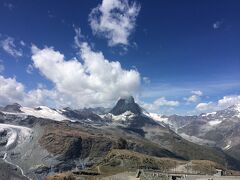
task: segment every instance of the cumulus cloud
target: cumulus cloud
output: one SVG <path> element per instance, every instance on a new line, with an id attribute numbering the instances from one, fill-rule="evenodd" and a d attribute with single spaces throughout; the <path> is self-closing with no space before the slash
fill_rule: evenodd
<path id="1" fill-rule="evenodd" d="M 199 103 L 195 108 L 198 112 L 205 112 L 216 111 L 228 108 L 229 107 L 236 104 L 240 104 L 240 95 L 232 95 L 228 96 L 224 96 L 221 100 L 220 98 L 217 102 Z"/>
<path id="2" fill-rule="evenodd" d="M 225 108 L 231 106 L 235 104 L 240 104 L 240 95 L 233 95 L 231 96 L 224 96 L 222 99 L 218 100 L 218 106 L 221 108 Z"/>
<path id="3" fill-rule="evenodd" d="M 34 106 L 43 105 L 47 105 L 51 107 L 57 107 L 55 106 L 61 107 L 64 107 L 63 106 L 68 104 L 66 103 L 62 103 L 62 106 L 61 105 L 61 101 L 62 99 L 59 93 L 57 93 L 54 89 L 50 90 L 39 87 L 36 89 L 32 90 L 28 92 L 24 92 L 24 98 L 21 102 L 20 100 L 20 104 L 27 106 Z"/>
<path id="4" fill-rule="evenodd" d="M 90 25 L 94 34 L 97 35 L 107 38 L 109 47 L 110 46 L 114 46 L 120 44 L 124 45 L 128 45 L 129 44 L 128 39 L 133 30 L 134 30 L 136 22 L 136 19 L 139 13 L 140 9 L 140 5 L 135 2 L 130 3 L 128 0 L 102 0 L 102 4 L 99 5 L 90 12 L 89 19 Z"/>
<path id="5" fill-rule="evenodd" d="M 133 69 L 125 70 L 121 65 L 119 61 L 111 61 L 105 58 L 102 52 L 94 51 L 92 49 L 87 42 L 79 42 L 82 37 L 80 29 L 76 30 L 75 43 L 77 48 L 79 48 L 78 58 L 66 59 L 63 54 L 51 47 L 46 47 L 41 49 L 34 45 L 32 45 L 32 65 L 28 66 L 27 71 L 32 72 L 33 68 L 38 69 L 41 75 L 42 75 L 53 83 L 54 87 L 51 89 L 47 89 L 47 87 L 39 86 L 37 88 L 30 91 L 26 91 L 22 83 L 17 82 L 15 78 L 5 78 L 1 75 L 0 84 L 0 104 L 3 105 L 16 102 L 27 106 L 46 105 L 54 107 L 64 107 L 68 106 L 73 107 L 102 106 L 112 105 L 119 97 L 132 95 L 137 92 L 140 85 L 141 78 L 137 70 Z"/>
<path id="6" fill-rule="evenodd" d="M 7 37 L 7 38 L 1 41 L 0 42 L 1 48 L 7 53 L 12 56 L 16 58 L 24 56 L 23 55 L 22 49 L 18 48 L 17 47 L 15 43 L 15 42 L 14 38 L 10 37 Z"/>
<path id="7" fill-rule="evenodd" d="M 14 78 L 6 78 L 0 75 L 0 105 L 3 106 L 9 104 L 15 103 L 16 102 L 24 106 L 30 106 L 47 105 L 52 107 L 56 107 L 56 105 L 59 105 L 59 108 L 61 104 L 66 105 L 68 104 L 62 96 L 56 90 L 52 89 L 53 90 L 44 89 L 43 87 L 39 87 L 30 91 L 26 91 L 26 90 L 23 84 L 19 82 Z"/>
<path id="8" fill-rule="evenodd" d="M 15 102 L 19 102 L 23 100 L 24 94 L 24 87 L 21 83 L 17 82 L 15 78 L 4 78 L 4 77 L 0 75 L 0 103 L 3 105 Z"/>
<path id="9" fill-rule="evenodd" d="M 179 106 L 180 102 L 179 104 L 179 101 L 176 101 L 168 100 L 164 97 L 161 97 L 157 99 L 154 102 L 150 103 L 143 103 L 142 106 L 149 111 L 154 112 L 158 111 L 160 108 L 160 107 L 164 106 L 173 107 Z"/>
<path id="10" fill-rule="evenodd" d="M 199 103 L 196 107 L 195 109 L 198 111 L 204 112 L 207 111 L 211 110 L 209 111 L 213 110 L 214 106 L 213 102 L 209 102 L 207 103 Z"/>
<path id="11" fill-rule="evenodd" d="M 86 106 L 94 106 L 105 105 L 111 103 L 120 97 L 130 95 L 136 92 L 140 84 L 140 75 L 137 71 L 132 69 L 128 70 L 123 69 L 118 61 L 108 61 L 101 52 L 93 51 L 87 42 L 79 42 L 77 35 L 75 38 L 76 44 L 80 49 L 79 54 L 81 58 L 80 62 L 76 57 L 69 60 L 65 59 L 64 55 L 52 48 L 48 48 L 40 49 L 35 46 L 32 46 L 32 58 L 34 67 L 38 69 L 41 73 L 44 76 L 54 84 L 56 93 L 60 94 L 63 103 L 68 102 L 69 106 L 83 107 Z"/>
<path id="12" fill-rule="evenodd" d="M 187 98 L 184 99 L 189 103 L 194 103 L 198 101 L 199 101 L 200 97 L 203 95 L 202 91 L 198 90 L 195 91 L 191 91 L 192 95 Z"/>

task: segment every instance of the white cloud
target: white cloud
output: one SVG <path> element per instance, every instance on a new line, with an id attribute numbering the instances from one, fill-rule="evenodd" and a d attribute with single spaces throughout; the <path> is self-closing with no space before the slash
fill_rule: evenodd
<path id="1" fill-rule="evenodd" d="M 26 71 L 28 74 L 32 74 L 34 68 L 32 64 L 29 64 L 26 69 Z"/>
<path id="2" fill-rule="evenodd" d="M 179 106 L 180 102 L 179 104 L 179 101 L 176 101 L 168 100 L 164 97 L 161 97 L 157 99 L 152 103 L 143 103 L 142 106 L 146 109 L 151 112 L 157 112 L 160 108 L 160 107 L 164 106 L 173 107 Z"/>
<path id="3" fill-rule="evenodd" d="M 213 26 L 212 24 L 213 29 L 219 29 L 223 23 L 223 21 L 217 21 L 213 23 Z"/>
<path id="4" fill-rule="evenodd" d="M 240 95 L 232 95 L 228 96 L 225 96 L 221 99 L 220 99 L 216 102 L 200 103 L 197 105 L 195 109 L 200 112 L 205 112 L 216 111 L 228 108 L 229 107 L 236 104 L 240 104 Z"/>
<path id="5" fill-rule="evenodd" d="M 26 43 L 22 40 L 21 39 L 20 43 L 22 46 L 26 46 Z"/>
<path id="6" fill-rule="evenodd" d="M 211 110 L 209 111 L 213 110 L 214 106 L 212 102 L 207 102 L 209 103 L 199 103 L 196 107 L 195 109 L 198 111 L 204 112 L 207 111 Z"/>
<path id="7" fill-rule="evenodd" d="M 35 69 L 36 68 L 48 79 L 55 85 L 55 91 L 62 99 L 61 103 L 65 103 L 69 106 L 77 107 L 105 105 L 111 103 L 120 97 L 130 95 L 136 92 L 140 84 L 140 74 L 135 70 L 127 70 L 123 69 L 118 61 L 110 61 L 106 59 L 102 53 L 93 51 L 86 42 L 80 43 L 78 39 L 79 34 L 75 38 L 76 45 L 80 48 L 79 54 L 82 60 L 81 62 L 75 58 L 68 60 L 65 59 L 64 55 L 52 48 L 39 49 L 35 46 L 32 46 L 32 58 Z"/>
<path id="8" fill-rule="evenodd" d="M 198 96 L 202 96 L 203 95 L 202 91 L 198 90 L 194 91 L 191 91 L 191 93 Z"/>
<path id="9" fill-rule="evenodd" d="M 15 41 L 14 38 L 10 37 L 7 37 L 7 38 L 1 41 L 0 40 L 0 44 L 3 50 L 7 53 L 16 58 L 19 57 L 23 56 L 23 54 L 22 49 L 18 48 L 17 47 L 14 42 Z"/>
<path id="10" fill-rule="evenodd" d="M 13 4 L 5 2 L 4 5 L 4 7 L 9 8 L 7 9 L 12 10 L 14 8 Z"/>
<path id="11" fill-rule="evenodd" d="M 19 103 L 28 106 L 49 105 L 48 106 L 53 107 L 60 106 L 58 107 L 63 107 L 63 106 L 67 104 L 68 103 L 62 103 L 62 106 L 60 102 L 62 98 L 61 97 L 54 89 L 52 90 L 45 89 L 38 87 L 39 88 L 30 91 L 26 93 L 24 93 L 24 99 Z"/>
<path id="12" fill-rule="evenodd" d="M 192 95 L 189 97 L 184 99 L 189 103 L 197 102 L 199 98 L 200 97 L 196 95 Z"/>
<path id="13" fill-rule="evenodd" d="M 44 86 L 40 85 L 37 88 L 30 91 L 25 91 L 24 84 L 17 82 L 15 78 L 5 78 L 0 75 L 0 105 L 4 105 L 16 102 L 26 106 L 46 105 L 54 107 L 64 107 L 68 106 L 73 107 L 100 106 L 110 105 L 116 101 L 119 97 L 131 95 L 137 92 L 140 85 L 140 75 L 137 70 L 134 69 L 126 70 L 122 68 L 120 62 L 107 60 L 101 52 L 93 51 L 87 42 L 80 42 L 80 38 L 84 38 L 81 34 L 80 30 L 77 30 L 75 39 L 76 47 L 79 48 L 79 54 L 80 59 L 74 58 L 66 60 L 63 54 L 51 48 L 46 47 L 42 49 L 37 48 L 36 46 L 32 45 L 32 56 L 33 66 L 30 65 L 27 70 L 31 73 L 33 67 L 37 68 L 43 76 L 52 82 L 54 86 L 52 89 L 48 89 Z"/>
<path id="14" fill-rule="evenodd" d="M 16 102 L 24 106 L 29 106 L 48 105 L 53 107 L 59 104 L 61 104 L 63 99 L 62 98 L 54 89 L 52 90 L 42 89 L 44 88 L 39 87 L 36 89 L 26 92 L 23 84 L 19 82 L 14 78 L 6 78 L 0 75 L 0 105 L 4 105 L 11 104 Z"/>
<path id="15" fill-rule="evenodd" d="M 140 9 L 140 5 L 135 2 L 131 3 L 130 4 L 128 0 L 103 0 L 102 3 L 92 10 L 89 16 L 89 20 L 93 33 L 97 35 L 102 36 L 108 39 L 108 45 L 110 46 L 114 46 L 120 44 L 124 45 L 128 45 L 129 44 L 128 39 L 133 30 L 134 30 L 136 22 L 136 19 L 139 13 Z"/>
<path id="16" fill-rule="evenodd" d="M 183 98 L 189 103 L 193 103 L 199 101 L 201 95 L 202 96 L 203 95 L 202 91 L 198 90 L 194 91 L 191 91 L 192 95 L 187 98 Z"/>
<path id="17" fill-rule="evenodd" d="M 155 104 L 158 106 L 178 106 L 179 104 L 179 102 L 177 101 L 170 101 L 165 99 L 165 97 L 162 97 L 154 101 L 154 105 Z"/>
<path id="18" fill-rule="evenodd" d="M 48 10 L 48 17 L 51 18 L 51 19 L 56 17 L 56 15 L 54 15 L 52 11 Z"/>
<path id="19" fill-rule="evenodd" d="M 240 104 L 240 95 L 234 95 L 230 96 L 224 96 L 222 99 L 218 100 L 218 106 L 221 108 L 226 108 L 235 104 Z"/>
<path id="20" fill-rule="evenodd" d="M 4 77 L 0 75 L 0 101 L 1 105 L 4 105 L 15 102 L 19 102 L 23 100 L 24 94 L 24 86 L 20 83 L 17 82 L 15 78 L 4 78 Z"/>
<path id="21" fill-rule="evenodd" d="M 146 84 L 150 84 L 151 82 L 150 78 L 146 77 L 143 77 L 143 82 Z"/>

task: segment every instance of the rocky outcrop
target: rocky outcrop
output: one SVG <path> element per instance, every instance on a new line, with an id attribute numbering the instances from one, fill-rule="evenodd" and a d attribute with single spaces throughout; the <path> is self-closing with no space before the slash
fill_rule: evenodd
<path id="1" fill-rule="evenodd" d="M 122 154 L 119 158 L 118 154 L 114 154 L 114 159 L 116 158 L 118 163 L 124 161 L 129 165 L 133 164 L 138 165 L 140 161 L 143 167 L 149 167 L 154 168 L 156 164 L 150 164 L 156 162 L 155 158 L 149 161 L 145 158 L 147 162 L 142 164 L 140 157 L 137 161 L 135 158 L 140 156 L 138 153 L 145 157 L 151 156 L 160 157 L 168 157 L 180 160 L 205 159 L 211 160 L 219 163 L 223 165 L 228 163 L 228 167 L 240 168 L 238 161 L 228 155 L 220 149 L 212 148 L 195 144 L 184 139 L 165 124 L 156 122 L 155 120 L 143 113 L 141 107 L 136 103 L 132 97 L 120 99 L 110 113 L 111 118 L 106 120 L 106 116 L 100 116 L 87 109 L 83 110 L 74 110 L 70 109 L 56 110 L 69 118 L 68 120 L 50 120 L 51 116 L 44 118 L 23 115 L 23 113 L 7 113 L 3 114 L 1 119 L 10 124 L 19 125 L 26 127 L 30 127 L 33 131 L 29 140 L 32 143 L 24 144 L 24 147 L 17 149 L 16 153 L 23 153 L 19 155 L 8 153 L 23 167 L 34 164 L 30 171 L 34 172 L 31 177 L 37 176 L 41 178 L 50 173 L 68 171 L 76 168 L 83 169 L 91 167 L 101 162 L 111 152 L 115 150 L 121 150 Z M 27 155 L 31 154 L 33 156 L 25 156 L 26 162 L 20 162 L 23 154 L 29 150 Z M 180 125 L 186 122 L 182 117 Z M 177 120 L 178 116 L 174 116 L 173 121 Z M 107 159 L 114 164 L 115 160 Z M 41 111 L 40 107 L 38 109 L 34 111 Z M 234 132 L 239 132 L 237 128 Z M 3 130 L 0 134 L 4 135 Z M 127 111 L 132 112 L 124 114 Z M 134 152 L 129 154 L 129 151 Z"/>
<path id="2" fill-rule="evenodd" d="M 17 103 L 15 103 L 11 105 L 8 105 L 2 108 L 2 111 L 10 112 L 17 113 L 21 113 L 22 112 L 20 108 L 21 108 L 21 105 Z"/>
<path id="3" fill-rule="evenodd" d="M 59 156 L 60 161 L 61 160 L 66 160 L 78 158 L 83 159 L 88 158 L 92 159 L 101 157 L 109 151 L 114 143 L 110 138 L 104 137 L 102 136 L 100 137 L 81 130 L 83 129 L 74 128 L 72 129 L 62 124 L 58 124 L 58 129 L 56 129 L 52 127 L 46 127 L 46 130 L 44 134 L 39 141 L 40 145 L 46 149 L 47 151 L 56 156 Z"/>

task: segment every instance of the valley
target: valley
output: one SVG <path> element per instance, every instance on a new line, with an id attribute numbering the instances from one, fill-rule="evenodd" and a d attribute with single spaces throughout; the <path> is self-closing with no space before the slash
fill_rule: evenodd
<path id="1" fill-rule="evenodd" d="M 86 171 L 86 174 L 96 174 L 92 176 L 104 177 L 127 171 L 131 171 L 135 172 L 138 169 L 153 169 L 163 172 L 167 172 L 188 163 L 194 164 L 195 160 L 205 160 L 206 162 L 193 171 L 214 174 L 216 168 L 220 168 L 230 173 L 240 169 L 240 163 L 234 154 L 229 153 L 228 149 L 219 147 L 214 139 L 206 139 L 201 136 L 194 136 L 188 132 L 184 131 L 185 126 L 189 126 L 193 123 L 198 122 L 197 117 L 189 118 L 174 116 L 154 117 L 139 106 L 131 96 L 127 99 L 120 99 L 109 113 L 104 112 L 96 114 L 93 110 L 86 109 L 80 110 L 75 110 L 68 108 L 60 110 L 53 109 L 46 107 L 28 108 L 15 104 L 2 108 L 0 114 L 0 147 L 3 166 L 8 166 L 8 171 L 1 172 L 2 176 L 8 176 L 12 174 L 20 179 L 28 179 L 39 180 L 44 178 L 53 174 L 67 172 L 72 176 L 78 176 L 77 174 Z M 193 170 L 196 165 L 191 165 L 189 168 Z M 213 121 L 212 115 L 209 121 Z M 201 117 L 209 117 L 207 116 L 201 115 Z M 208 172 L 209 168 L 213 170 Z"/>
<path id="2" fill-rule="evenodd" d="M 240 35 L 240 0 L 152 0 L 28 0 L 0 0 L 0 180 L 207 180 L 240 180 Z"/>

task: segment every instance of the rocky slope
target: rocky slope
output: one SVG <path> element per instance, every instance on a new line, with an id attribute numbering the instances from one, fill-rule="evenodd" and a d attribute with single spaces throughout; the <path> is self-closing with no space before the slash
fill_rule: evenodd
<path id="1" fill-rule="evenodd" d="M 157 170 L 163 172 L 186 172 L 208 174 L 215 174 L 217 169 L 221 169 L 228 170 L 223 166 L 214 162 L 206 160 L 196 160 L 188 161 L 178 160 L 170 158 L 161 158 L 147 155 L 128 150 L 122 149 L 114 149 L 109 152 L 100 163 L 98 163 L 94 166 L 87 170 L 83 171 L 76 171 L 56 174 L 52 176 L 47 177 L 46 180 L 68 179 L 66 178 L 73 179 L 83 179 L 87 177 L 89 179 L 132 179 L 128 177 L 132 173 L 131 177 L 134 178 L 139 169 L 144 169 Z M 153 171 L 147 179 L 169 179 L 165 176 L 159 177 L 152 177 Z M 233 172 L 229 171 L 225 172 L 229 174 Z M 125 176 L 121 176 L 121 174 L 125 174 Z"/>
<path id="2" fill-rule="evenodd" d="M 228 164 L 228 167 L 236 169 L 240 167 L 237 160 L 229 156 L 220 149 L 195 144 L 184 139 L 176 133 L 164 123 L 155 120 L 136 103 L 132 97 L 125 99 L 120 99 L 109 113 L 101 114 L 94 113 L 91 109 L 75 110 L 68 108 L 58 110 L 42 106 L 35 108 L 28 108 L 18 105 L 18 109 L 12 107 L 10 111 L 3 107 L 0 113 L 0 149 L 2 156 L 9 162 L 19 169 L 23 178 L 34 179 L 42 179 L 49 174 L 67 171 L 77 169 L 84 169 L 93 167 L 106 160 L 107 155 L 115 149 L 121 149 L 156 157 L 166 157 L 181 160 L 204 159 L 211 160 L 223 165 Z"/>
<path id="3" fill-rule="evenodd" d="M 186 139 L 195 143 L 208 145 L 209 146 L 216 147 L 220 148 L 226 152 L 230 155 L 240 160 L 240 152 L 239 148 L 240 144 L 240 135 L 239 137 L 240 129 L 240 103 L 230 107 L 226 109 L 215 112 L 207 113 L 202 114 L 198 116 L 179 116 L 175 115 L 167 117 L 165 117 L 165 123 L 169 125 L 169 127 L 179 134 L 181 136 Z"/>

